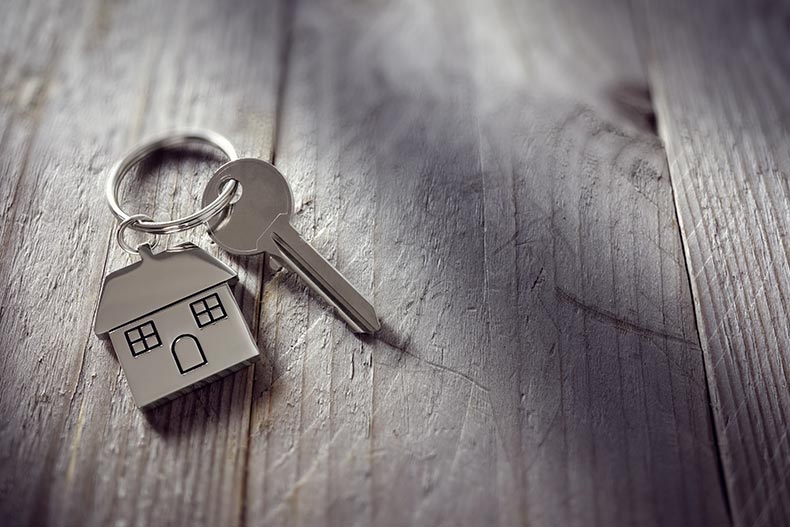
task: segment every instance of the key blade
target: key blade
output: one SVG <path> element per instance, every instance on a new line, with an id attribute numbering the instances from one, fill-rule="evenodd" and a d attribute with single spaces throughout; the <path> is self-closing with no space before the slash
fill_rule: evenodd
<path id="1" fill-rule="evenodd" d="M 381 328 L 374 308 L 348 281 L 345 277 L 296 232 L 283 215 L 267 233 L 279 250 L 280 254 L 273 253 L 269 255 L 295 272 L 316 292 L 336 309 L 338 313 L 351 327 L 355 332 L 372 334 Z"/>

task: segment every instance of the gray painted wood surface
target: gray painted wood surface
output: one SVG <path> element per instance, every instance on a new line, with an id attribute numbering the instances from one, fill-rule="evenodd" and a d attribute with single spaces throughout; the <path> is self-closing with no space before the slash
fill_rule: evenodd
<path id="1" fill-rule="evenodd" d="M 649 35 L 651 74 L 662 137 L 665 142 L 699 318 L 699 323 L 724 470 L 736 525 L 787 525 L 790 521 L 790 446 L 788 442 L 790 325 L 788 321 L 788 298 L 790 294 L 790 255 L 787 237 L 790 223 L 790 101 L 787 96 L 790 83 L 790 64 L 786 50 L 790 47 L 790 5 L 786 2 L 729 2 L 703 1 L 684 8 L 682 20 L 675 15 L 685 2 L 650 3 L 644 18 Z"/>
<path id="2" fill-rule="evenodd" d="M 0 118 L 2 293 L 0 320 L 0 522 L 27 525 L 724 525 L 787 524 L 785 347 L 787 179 L 786 114 L 781 97 L 788 73 L 780 46 L 788 37 L 769 10 L 739 20 L 732 10 L 715 35 L 704 2 L 683 19 L 686 7 L 614 0 L 323 2 L 13 2 L 0 22 L 3 67 Z M 242 154 L 273 160 L 291 182 L 297 202 L 296 227 L 375 303 L 385 328 L 374 338 L 358 338 L 293 276 L 254 257 L 236 259 L 216 248 L 201 229 L 172 240 L 192 240 L 239 270 L 236 295 L 261 348 L 262 362 L 146 414 L 137 411 L 110 345 L 92 336 L 91 323 L 103 274 L 131 262 L 113 241 L 114 222 L 101 193 L 106 170 L 125 150 L 146 136 L 183 125 L 212 128 L 229 136 Z M 192 212 L 216 159 L 202 151 L 163 155 L 142 167 L 139 181 L 125 186 L 125 204 L 160 218 Z M 751 36 L 732 59 L 752 73 L 707 98 L 734 73 L 717 53 L 743 23 Z"/>

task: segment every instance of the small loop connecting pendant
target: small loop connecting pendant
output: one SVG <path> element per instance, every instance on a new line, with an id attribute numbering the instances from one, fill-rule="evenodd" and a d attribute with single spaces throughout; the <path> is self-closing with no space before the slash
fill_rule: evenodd
<path id="1" fill-rule="evenodd" d="M 118 226 L 116 232 L 116 240 L 120 247 L 127 253 L 131 255 L 138 255 L 140 246 L 147 244 L 152 249 L 158 245 L 159 241 L 159 235 L 153 235 L 151 242 L 145 242 L 138 244 L 134 247 L 128 244 L 125 238 L 124 234 L 127 229 L 132 227 L 135 222 L 146 221 L 151 221 L 150 217 L 144 214 L 136 214 L 122 221 Z"/>

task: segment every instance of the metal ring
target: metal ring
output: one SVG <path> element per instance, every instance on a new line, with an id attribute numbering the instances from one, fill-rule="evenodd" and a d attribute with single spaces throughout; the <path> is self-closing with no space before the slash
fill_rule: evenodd
<path id="1" fill-rule="evenodd" d="M 158 150 L 173 148 L 195 143 L 202 143 L 217 148 L 230 160 L 238 159 L 236 151 L 230 142 L 220 134 L 207 130 L 188 130 L 169 133 L 148 141 L 134 149 L 111 168 L 105 190 L 107 200 L 112 211 L 123 224 L 138 215 L 129 215 L 120 207 L 118 196 L 121 182 L 133 166 Z M 188 216 L 168 221 L 155 221 L 148 216 L 146 221 L 135 220 L 127 224 L 128 227 L 138 231 L 157 235 L 170 234 L 183 231 L 204 223 L 223 210 L 232 202 L 239 184 L 233 180 L 232 185 L 226 185 L 218 197 L 204 208 Z"/>
<path id="2" fill-rule="evenodd" d="M 125 220 L 121 221 L 116 231 L 116 238 L 117 242 L 122 249 L 129 254 L 134 255 L 139 254 L 139 247 L 147 243 L 151 249 L 155 248 L 159 242 L 159 237 L 155 234 L 152 241 L 139 244 L 133 249 L 126 241 L 124 237 L 124 233 L 127 228 L 131 227 L 133 223 L 142 220 L 146 220 L 150 221 L 153 219 L 144 214 L 137 214 L 129 217 Z"/>

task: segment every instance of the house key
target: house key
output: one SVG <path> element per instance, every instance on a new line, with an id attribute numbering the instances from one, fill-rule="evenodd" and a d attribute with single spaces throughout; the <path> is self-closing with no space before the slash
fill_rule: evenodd
<path id="1" fill-rule="evenodd" d="M 293 195 L 285 177 L 271 164 L 259 159 L 243 158 L 228 162 L 218 169 L 206 186 L 203 196 L 204 205 L 216 199 L 226 182 L 236 179 L 241 185 L 242 192 L 238 201 L 229 206 L 225 212 L 208 221 L 210 235 L 217 244 L 233 254 L 246 255 L 265 253 L 300 276 L 311 288 L 334 307 L 355 332 L 372 333 L 381 328 L 373 306 L 325 259 L 307 242 L 303 239 L 290 223 L 290 218 L 293 212 Z"/>

